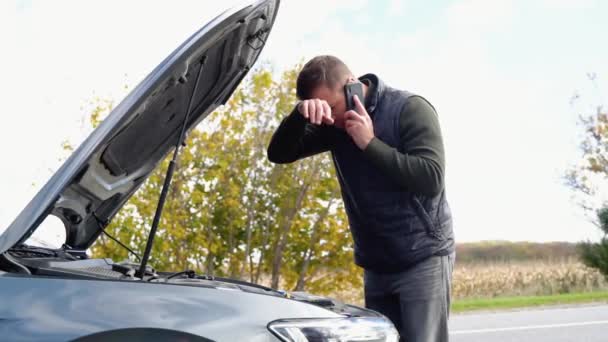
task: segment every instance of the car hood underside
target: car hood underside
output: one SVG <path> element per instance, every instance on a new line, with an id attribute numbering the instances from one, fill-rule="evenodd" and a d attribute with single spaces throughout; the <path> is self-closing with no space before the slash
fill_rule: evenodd
<path id="1" fill-rule="evenodd" d="M 272 27 L 278 7 L 278 0 L 260 0 L 253 3 L 227 11 L 210 22 L 189 38 L 171 54 L 142 81 L 110 114 L 73 153 L 18 216 L 0 237 L 0 253 L 25 241 L 48 215 L 58 216 L 66 227 L 66 245 L 73 249 L 85 249 L 91 246 L 106 225 L 156 167 L 178 142 L 180 131 L 185 124 L 189 131 L 220 105 L 225 103 L 257 59 Z M 188 122 L 184 122 L 188 112 Z"/>

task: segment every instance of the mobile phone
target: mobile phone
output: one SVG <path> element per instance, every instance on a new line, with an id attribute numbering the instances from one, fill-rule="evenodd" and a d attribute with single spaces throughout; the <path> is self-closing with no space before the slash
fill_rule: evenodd
<path id="1" fill-rule="evenodd" d="M 351 83 L 347 83 L 344 87 L 344 91 L 346 100 L 347 110 L 355 110 L 355 105 L 353 97 L 353 95 L 357 95 L 360 101 L 364 101 L 363 94 L 363 90 L 362 83 L 358 82 L 349 82 Z"/>

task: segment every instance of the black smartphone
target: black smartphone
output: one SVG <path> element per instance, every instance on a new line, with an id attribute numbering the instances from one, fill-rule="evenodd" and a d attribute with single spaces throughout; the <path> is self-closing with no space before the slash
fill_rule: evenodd
<path id="1" fill-rule="evenodd" d="M 364 101 L 363 96 L 363 90 L 362 83 L 358 82 L 350 82 L 352 83 L 347 83 L 344 87 L 344 91 L 346 100 L 347 110 L 355 110 L 355 104 L 353 99 L 353 95 L 357 95 L 360 101 Z"/>

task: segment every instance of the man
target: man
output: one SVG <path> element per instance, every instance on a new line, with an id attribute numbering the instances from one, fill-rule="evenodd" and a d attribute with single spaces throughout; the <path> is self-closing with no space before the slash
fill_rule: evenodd
<path id="1" fill-rule="evenodd" d="M 268 148 L 268 160 L 277 163 L 289 163 L 321 152 L 330 151 L 338 177 L 354 243 L 355 263 L 364 268 L 365 300 L 366 306 L 382 313 L 394 323 L 404 341 L 448 341 L 447 321 L 449 312 L 451 278 L 454 256 L 454 241 L 451 215 L 444 191 L 444 150 L 438 119 L 434 109 L 424 98 L 386 86 L 375 74 L 368 74 L 356 79 L 344 63 L 334 56 L 317 56 L 305 64 L 297 77 L 296 94 L 300 100 L 291 114 L 284 119 L 273 136 Z M 344 86 L 353 82 L 362 82 L 364 100 L 354 96 L 355 110 L 347 110 Z"/>

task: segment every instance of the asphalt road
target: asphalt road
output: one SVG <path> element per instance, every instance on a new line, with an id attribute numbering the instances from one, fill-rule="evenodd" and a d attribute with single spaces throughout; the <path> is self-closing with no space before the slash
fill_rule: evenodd
<path id="1" fill-rule="evenodd" d="M 461 342 L 465 341 L 470 342 L 482 341 L 487 342 L 505 342 L 509 341 L 560 342 L 570 341 L 583 342 L 608 342 L 608 303 L 567 307 L 549 307 L 516 311 L 472 313 L 454 315 L 450 316 L 450 342 Z"/>

